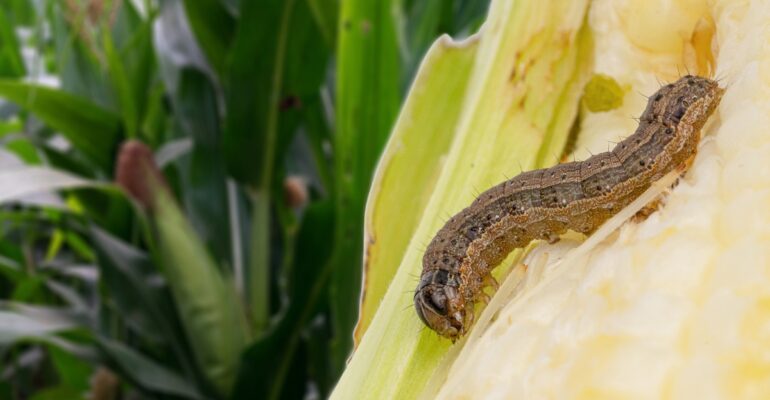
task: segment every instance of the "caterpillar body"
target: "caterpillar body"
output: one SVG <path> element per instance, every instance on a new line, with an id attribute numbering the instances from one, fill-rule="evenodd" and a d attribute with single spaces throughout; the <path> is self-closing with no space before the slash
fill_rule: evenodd
<path id="1" fill-rule="evenodd" d="M 677 168 L 684 170 L 695 154 L 700 138 L 700 130 L 719 103 L 724 90 L 714 81 L 706 78 L 688 75 L 675 82 L 664 86 L 651 96 L 635 132 L 607 152 L 597 154 L 584 161 L 564 163 L 553 167 L 525 172 L 482 193 L 471 205 L 452 217 L 438 232 L 427 247 L 423 257 L 421 278 L 414 295 L 414 302 L 418 316 L 427 326 L 441 335 L 454 341 L 466 333 L 473 321 L 473 309 L 476 302 L 489 299 L 483 287 L 497 285 L 490 273 L 513 249 L 527 246 L 532 240 L 543 239 L 552 242 L 569 229 L 589 234 L 648 189 L 651 184 Z"/>

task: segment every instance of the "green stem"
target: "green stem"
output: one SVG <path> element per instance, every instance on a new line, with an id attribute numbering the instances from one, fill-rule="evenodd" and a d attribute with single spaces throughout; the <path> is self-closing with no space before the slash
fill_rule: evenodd
<path id="1" fill-rule="evenodd" d="M 271 191 L 275 159 L 275 147 L 278 131 L 279 111 L 278 107 L 282 88 L 284 65 L 289 22 L 295 0 L 287 0 L 284 5 L 279 34 L 275 60 L 266 129 L 265 149 L 262 172 L 257 189 L 252 198 L 253 207 L 252 226 L 252 241 L 248 290 L 253 322 L 257 332 L 263 330 L 269 322 L 270 239 L 270 209 Z"/>
<path id="2" fill-rule="evenodd" d="M 301 313 L 289 331 L 292 333 L 285 351 L 277 366 L 277 372 L 269 394 L 268 399 L 274 400 L 280 398 L 281 391 L 285 389 L 284 381 L 289 367 L 293 359 L 296 348 L 299 341 L 300 335 L 302 328 L 310 317 L 321 294 L 331 274 L 332 264 L 327 262 L 313 285 L 308 298 Z"/>
<path id="3" fill-rule="evenodd" d="M 248 297 L 251 310 L 252 323 L 257 333 L 265 329 L 269 321 L 269 292 L 270 236 L 270 202 L 269 193 L 261 192 L 255 192 L 252 197 L 252 244 L 249 257 L 250 263 L 248 278 Z"/>

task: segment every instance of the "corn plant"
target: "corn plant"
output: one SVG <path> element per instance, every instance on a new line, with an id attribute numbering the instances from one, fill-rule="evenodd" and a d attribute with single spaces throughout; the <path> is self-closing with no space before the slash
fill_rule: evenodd
<path id="1" fill-rule="evenodd" d="M 2 225 L 0 251 L 0 398 L 109 398 L 138 396 L 153 398 L 291 398 L 329 395 L 352 349 L 362 278 L 364 207 L 374 168 L 423 53 L 441 32 L 467 36 L 479 28 L 486 1 L 231 0 L 10 0 L 0 5 L 0 130 L 4 168 L 0 172 Z"/>

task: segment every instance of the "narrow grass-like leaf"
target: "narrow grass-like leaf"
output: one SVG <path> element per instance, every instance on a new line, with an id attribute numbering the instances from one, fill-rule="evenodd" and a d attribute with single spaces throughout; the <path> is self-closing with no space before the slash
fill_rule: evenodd
<path id="1" fill-rule="evenodd" d="M 140 134 L 141 124 L 146 107 L 149 87 L 154 65 L 153 50 L 151 40 L 153 18 L 142 19 L 136 10 L 134 4 L 128 2 L 118 7 L 108 24 L 102 23 L 100 40 L 106 70 L 123 120 L 127 137 L 136 138 Z"/>
<path id="2" fill-rule="evenodd" d="M 127 138 L 134 138 L 138 134 L 139 124 L 139 117 L 136 102 L 135 104 L 134 83 L 130 81 L 128 76 L 124 67 L 124 63 L 115 47 L 112 37 L 109 33 L 104 33 L 103 45 L 113 87 L 117 95 L 126 132 Z"/>
<path id="3" fill-rule="evenodd" d="M 8 80 L 0 80 L 0 96 L 12 101 L 29 110 L 53 128 L 61 132 L 72 144 L 80 152 L 104 172 L 110 171 L 112 167 L 112 160 L 122 133 L 120 119 L 115 115 L 83 98 L 72 95 L 59 90 L 37 85 Z"/>
<path id="4" fill-rule="evenodd" d="M 227 177 L 223 158 L 219 148 L 221 136 L 219 114 L 216 90 L 206 75 L 195 69 L 186 68 L 181 71 L 177 93 L 172 97 L 178 119 L 186 137 L 191 138 L 193 142 L 190 156 L 182 164 L 181 176 L 185 183 L 182 195 L 186 212 L 196 231 L 218 261 L 229 265 L 231 258 L 229 221 L 222 216 L 228 214 L 226 183 Z"/>
<path id="5" fill-rule="evenodd" d="M 489 1 L 467 0 L 454 0 L 452 24 L 456 32 L 460 32 L 465 31 L 465 33 L 474 32 L 478 29 L 483 22 L 489 7 Z"/>
<path id="6" fill-rule="evenodd" d="M 16 78 L 24 76 L 26 70 L 21 57 L 20 47 L 14 31 L 14 25 L 11 24 L 4 10 L 0 8 L 0 76 L 5 77 Z"/>
<path id="7" fill-rule="evenodd" d="M 343 0 L 341 4 L 340 29 L 338 40 L 336 131 L 334 144 L 335 156 L 335 185 L 336 211 L 334 267 L 330 284 L 330 298 L 334 330 L 339 333 L 332 344 L 332 368 L 342 369 L 352 346 L 352 337 L 344 332 L 351 332 L 358 317 L 358 300 L 361 287 L 363 219 L 365 201 L 373 171 L 397 114 L 401 96 L 400 83 L 400 63 L 396 31 L 396 23 L 393 10 L 398 1 L 369 1 Z"/>
<path id="8" fill-rule="evenodd" d="M 234 399 L 248 398 L 273 399 L 285 397 L 287 386 L 287 376 L 298 347 L 303 330 L 321 298 L 330 274 L 329 257 L 332 249 L 327 245 L 327 236 L 333 225 L 333 208 L 331 202 L 320 202 L 309 207 L 297 239 L 294 268 L 290 279 L 292 283 L 289 295 L 291 301 L 287 310 L 263 337 L 245 351 L 237 385 L 233 394 Z"/>
<path id="9" fill-rule="evenodd" d="M 90 30 L 81 28 L 87 25 L 86 7 L 70 2 L 52 2 L 50 7 L 46 8 L 48 19 L 51 24 L 54 49 L 56 71 L 60 79 L 62 91 L 87 99 L 97 105 L 110 111 L 116 112 L 119 108 L 110 87 L 109 78 L 97 52 L 97 48 L 93 38 L 86 32 Z"/>
<path id="10" fill-rule="evenodd" d="M 336 44 L 339 9 L 339 0 L 306 0 L 307 3 L 319 28 L 325 43 L 328 47 L 333 48 Z"/>
<path id="11" fill-rule="evenodd" d="M 193 399 L 200 399 L 204 398 L 195 387 L 174 372 L 139 353 L 120 342 L 104 338 L 99 339 L 99 345 L 113 363 L 119 368 L 122 373 L 131 378 L 140 387 L 157 392 Z"/>
<path id="12" fill-rule="evenodd" d="M 376 172 L 368 198 L 366 212 L 365 276 L 360 315 L 355 334 L 356 340 L 360 341 L 384 295 L 397 269 L 435 185 L 437 176 L 443 166 L 442 159 L 448 151 L 463 103 L 466 88 L 475 57 L 478 44 L 477 37 L 462 44 L 453 43 L 448 37 L 442 37 L 432 48 L 424 59 Z M 443 101 L 433 101 L 438 90 L 444 94 Z M 404 199 L 408 199 L 409 207 L 404 207 Z M 395 217 L 400 223 L 393 223 Z"/>
<path id="13" fill-rule="evenodd" d="M 23 339 L 40 338 L 44 338 L 48 336 L 77 326 L 72 320 L 48 318 L 49 319 L 38 318 L 13 311 L 0 310 L 0 345 L 7 345 Z"/>
<path id="14" fill-rule="evenodd" d="M 52 345 L 48 345 L 47 350 L 51 357 L 52 363 L 62 384 L 71 389 L 76 389 L 82 392 L 88 389 L 89 379 L 94 369 L 87 362 L 76 357 L 70 353 Z"/>
<path id="15" fill-rule="evenodd" d="M 4 2 L 2 6 L 8 14 L 9 20 L 11 20 L 12 24 L 16 26 L 32 26 L 35 22 L 35 16 L 36 18 L 34 3 L 30 2 L 27 0 L 8 0 L 10 1 Z"/>
<path id="16" fill-rule="evenodd" d="M 264 192 L 258 192 L 251 196 L 252 209 L 251 214 L 250 247 L 248 251 L 248 259 L 247 268 L 245 272 L 246 296 L 248 302 L 250 319 L 255 330 L 259 332 L 268 327 L 270 311 L 270 257 L 271 249 L 270 245 L 271 213 L 270 197 Z"/>
<path id="17" fill-rule="evenodd" d="M 183 0 L 185 10 L 188 20 L 200 46 L 206 55 L 209 63 L 218 74 L 222 77 L 226 69 L 226 63 L 228 51 L 234 36 L 237 24 L 234 18 L 220 0 Z M 241 20 L 245 20 L 249 24 L 256 24 L 255 20 L 244 19 L 242 14 Z M 258 7 L 267 7 L 259 3 Z"/>
<path id="18" fill-rule="evenodd" d="M 83 179 L 67 173 L 56 170 L 43 167 L 24 167 L 19 169 L 0 172 L 0 187 L 4 188 L 0 194 L 0 203 L 17 200 L 22 197 L 43 192 L 47 192 L 64 189 L 92 187 L 100 185 L 99 183 Z"/>
<path id="19" fill-rule="evenodd" d="M 285 52 L 284 71 L 282 72 L 283 82 L 278 91 L 279 101 L 277 108 L 279 116 L 276 146 L 276 171 L 281 171 L 282 160 L 287 154 L 290 144 L 294 138 L 299 126 L 309 128 L 305 120 L 307 107 L 312 107 L 312 103 L 319 97 L 319 90 L 327 76 L 332 47 L 323 42 L 319 42 L 319 38 L 323 35 L 313 16 L 313 12 L 308 6 L 308 1 L 298 1 L 292 9 L 288 25 L 288 33 Z"/>
<path id="20" fill-rule="evenodd" d="M 191 358 L 181 329 L 165 282 L 161 284 L 157 282 L 157 273 L 148 255 L 125 243 L 96 227 L 91 227 L 91 234 L 94 247 L 99 259 L 100 281 L 107 291 L 118 310 L 129 325 L 135 328 L 138 335 L 144 335 L 151 339 L 158 335 L 173 349 L 178 361 L 187 372 L 191 371 L 194 362 Z"/>
<path id="21" fill-rule="evenodd" d="M 228 76 L 225 85 L 228 110 L 224 140 L 224 149 L 230 174 L 243 183 L 268 191 L 272 177 L 278 128 L 278 110 L 283 74 L 289 23 L 295 0 L 267 0 L 261 3 L 241 2 L 241 17 L 251 23 L 239 24 L 229 58 Z"/>

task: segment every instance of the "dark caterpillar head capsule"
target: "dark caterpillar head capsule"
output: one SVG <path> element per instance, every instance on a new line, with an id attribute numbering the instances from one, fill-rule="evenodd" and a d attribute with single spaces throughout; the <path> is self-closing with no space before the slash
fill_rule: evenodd
<path id="1" fill-rule="evenodd" d="M 711 114 L 718 103 L 724 91 L 723 89 L 719 88 L 718 83 L 710 79 L 691 75 L 686 75 L 672 85 L 667 96 L 670 100 L 663 104 L 663 110 L 664 120 L 670 123 L 677 124 L 687 115 L 689 121 L 705 121 L 705 117 Z"/>
<path id="2" fill-rule="evenodd" d="M 454 276 L 445 270 L 432 270 L 424 273 L 414 295 L 414 304 L 419 318 L 430 328 L 442 336 L 455 340 L 465 333 L 463 322 L 465 317 L 463 307 L 457 307 L 463 302 L 457 289 L 458 283 Z"/>

